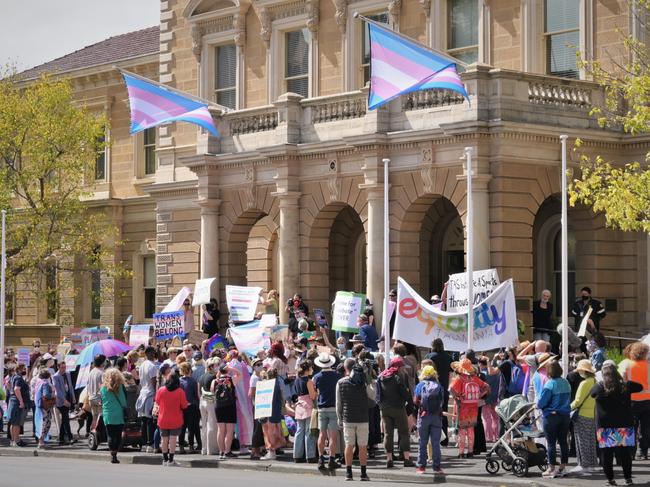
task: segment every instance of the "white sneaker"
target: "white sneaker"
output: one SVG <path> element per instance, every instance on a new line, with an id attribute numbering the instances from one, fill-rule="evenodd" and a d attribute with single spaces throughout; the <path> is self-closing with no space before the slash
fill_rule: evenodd
<path id="1" fill-rule="evenodd" d="M 181 465 L 174 460 L 175 461 L 171 461 L 167 462 L 167 466 L 170 467 L 180 467 Z"/>
<path id="2" fill-rule="evenodd" d="M 240 450 L 239 455 L 242 456 L 246 456 L 250 455 L 251 452 L 250 449 L 246 447 L 241 447 Z"/>
<path id="3" fill-rule="evenodd" d="M 17 443 L 12 441 L 11 443 L 10 441 L 10 447 L 16 447 L 18 446 Z"/>
<path id="4" fill-rule="evenodd" d="M 149 446 L 148 445 L 145 449 L 145 453 L 153 453 L 154 451 L 153 447 Z"/>
<path id="5" fill-rule="evenodd" d="M 271 452 L 269 452 L 261 458 L 264 460 L 276 460 L 276 454 Z"/>
<path id="6" fill-rule="evenodd" d="M 201 455 L 202 455 L 206 456 L 208 453 L 206 449 L 202 449 L 201 451 Z"/>
<path id="7" fill-rule="evenodd" d="M 569 471 L 570 474 L 576 474 L 580 475 L 586 473 L 587 471 L 582 466 L 578 465 L 579 466 L 574 467 L 571 469 Z"/>
<path id="8" fill-rule="evenodd" d="M 162 466 L 165 467 L 169 466 L 169 462 L 164 460 L 163 459 Z"/>

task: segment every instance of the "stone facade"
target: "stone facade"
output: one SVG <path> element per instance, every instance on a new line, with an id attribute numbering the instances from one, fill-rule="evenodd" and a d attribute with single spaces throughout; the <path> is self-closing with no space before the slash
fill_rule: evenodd
<path id="1" fill-rule="evenodd" d="M 119 326 L 130 313 L 142 322 L 142 256 L 156 254 L 156 305 L 163 307 L 178 289 L 202 277 L 218 277 L 219 301 L 225 302 L 225 284 L 248 284 L 279 290 L 282 303 L 298 291 L 312 308 L 328 309 L 336 290 L 367 291 L 379 317 L 383 294 L 383 158 L 390 158 L 390 273 L 393 286 L 399 274 L 424 296 L 439 293 L 448 273 L 463 270 L 465 224 L 467 205 L 464 148 L 473 147 L 475 268 L 497 267 L 501 279 L 514 278 L 519 316 L 529 323 L 531 301 L 546 287 L 560 300 L 555 245 L 559 229 L 560 133 L 584 140 L 583 152 L 623 163 L 641 158 L 650 149 L 644 140 L 598 128 L 588 109 L 603 100 L 601 89 L 589 82 L 551 77 L 545 74 L 541 0 L 479 0 L 479 63 L 468 67 L 463 76 L 472 104 L 446 92 L 418 92 L 399 98 L 377 110 L 368 112 L 360 65 L 361 24 L 351 14 L 387 11 L 393 28 L 434 48 L 445 49 L 446 1 L 258 0 L 253 1 L 161 0 L 160 52 L 156 60 L 129 61 L 136 72 L 198 96 L 210 97 L 213 46 L 234 41 L 237 51 L 237 109 L 212 111 L 221 136 L 216 139 L 188 124 L 174 124 L 157 130 L 157 170 L 154 177 L 138 177 L 139 141 L 130 136 L 126 92 L 109 66 L 96 74 L 72 73 L 80 100 L 103 100 L 111 119 L 110 180 L 97 189 L 97 207 L 107 207 L 109 198 L 125 243 L 117 257 L 136 271 L 133 281 L 115 283 L 115 302 L 102 307 L 102 322 Z M 648 236 L 605 229 L 603 218 L 582 207 L 569 210 L 572 289 L 588 284 L 609 309 L 605 329 L 636 335 L 650 324 L 648 285 Z M 619 56 L 623 50 L 620 35 L 630 31 L 630 15 L 625 1 L 595 2 L 580 0 L 580 47 L 587 57 Z M 282 32 L 303 27 L 310 31 L 309 98 L 282 91 Z M 18 299 L 16 323 L 43 323 L 33 311 L 33 303 Z M 83 299 L 75 309 L 75 322 L 84 321 Z M 570 167 L 576 168 L 578 155 L 570 152 Z"/>

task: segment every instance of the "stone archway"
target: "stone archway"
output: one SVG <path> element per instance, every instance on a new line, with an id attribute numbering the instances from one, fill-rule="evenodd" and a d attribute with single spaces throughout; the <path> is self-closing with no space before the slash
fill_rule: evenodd
<path id="1" fill-rule="evenodd" d="M 278 289 L 278 226 L 271 217 L 267 215 L 259 219 L 251 228 L 247 242 L 246 256 L 247 266 L 247 285 L 252 286 L 259 286 L 265 290 Z"/>

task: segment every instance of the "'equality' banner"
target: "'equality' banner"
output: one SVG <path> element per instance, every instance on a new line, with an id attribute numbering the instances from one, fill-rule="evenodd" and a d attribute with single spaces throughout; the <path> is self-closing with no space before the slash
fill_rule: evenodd
<path id="1" fill-rule="evenodd" d="M 259 295 L 261 291 L 261 287 L 250 287 L 226 285 L 226 298 L 231 320 L 234 322 L 245 322 L 252 321 L 255 317 L 255 313 L 259 299 Z"/>
<path id="2" fill-rule="evenodd" d="M 446 310 L 449 312 L 460 312 L 467 313 L 468 299 L 468 291 L 467 272 L 450 275 L 447 288 Z M 487 298 L 500 284 L 498 274 L 496 269 L 488 269 L 473 271 L 473 294 L 474 306 Z"/>
<path id="3" fill-rule="evenodd" d="M 174 312 L 153 313 L 154 335 L 155 340 L 162 340 L 184 335 L 184 311 L 172 311 Z"/>
<path id="4" fill-rule="evenodd" d="M 430 347 L 433 339 L 442 338 L 446 350 L 455 351 L 467 350 L 467 313 L 454 313 L 438 310 L 415 292 L 402 278 L 398 278 L 398 301 L 393 338 L 423 347 Z M 517 322 L 513 282 L 509 279 L 500 285 L 483 301 L 474 307 L 474 349 L 482 351 L 515 345 L 518 341 Z"/>
<path id="5" fill-rule="evenodd" d="M 332 329 L 338 331 L 358 333 L 359 328 L 357 322 L 357 318 L 362 312 L 365 306 L 366 298 L 365 294 L 342 291 L 338 291 L 335 298 L 332 321 Z"/>

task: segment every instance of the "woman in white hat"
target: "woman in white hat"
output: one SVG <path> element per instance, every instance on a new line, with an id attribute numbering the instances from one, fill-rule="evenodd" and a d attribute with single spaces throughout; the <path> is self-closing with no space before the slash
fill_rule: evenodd
<path id="1" fill-rule="evenodd" d="M 595 399 L 591 397 L 590 392 L 596 383 L 595 374 L 596 372 L 589 359 L 579 360 L 575 371 L 584 379 L 579 386 L 575 398 L 571 404 L 574 427 L 574 432 L 576 443 L 577 459 L 578 465 L 571 470 L 571 473 L 576 473 L 581 474 L 598 470 L 598 464 L 596 444 L 594 440 L 596 435 L 595 412 Z"/>

